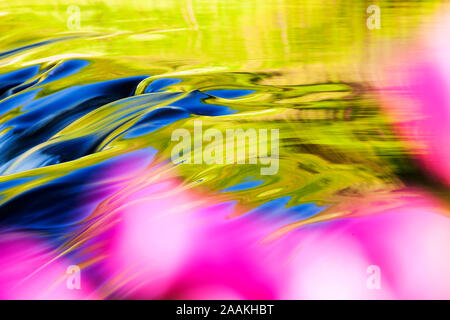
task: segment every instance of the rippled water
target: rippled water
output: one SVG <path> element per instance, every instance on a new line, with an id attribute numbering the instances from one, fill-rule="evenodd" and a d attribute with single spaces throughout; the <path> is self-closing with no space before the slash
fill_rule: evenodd
<path id="1" fill-rule="evenodd" d="M 51 87 L 60 80 L 82 78 L 94 62 L 82 59 L 67 59 L 42 65 L 36 64 L 2 74 L 2 102 L 1 170 L 2 176 L 2 222 L 46 229 L 70 225 L 82 219 L 89 211 L 77 213 L 78 193 L 90 193 L 90 187 L 100 192 L 101 178 L 94 179 L 91 174 L 107 171 L 113 162 L 128 154 L 144 152 L 157 157 L 152 164 L 163 163 L 170 167 L 171 135 L 176 128 L 192 128 L 194 119 L 204 120 L 204 128 L 278 128 L 280 132 L 280 170 L 276 176 L 259 176 L 259 165 L 245 166 L 237 164 L 211 165 L 178 165 L 177 169 L 186 183 L 194 183 L 212 192 L 228 189 L 223 195 L 226 199 L 238 201 L 250 206 L 257 206 L 272 200 L 290 197 L 290 206 L 313 203 L 324 206 L 332 195 L 351 189 L 357 184 L 368 188 L 378 188 L 391 179 L 392 169 L 380 156 L 395 152 L 396 143 L 376 107 L 364 100 L 364 93 L 350 84 L 331 82 L 306 85 L 268 85 L 263 82 L 271 78 L 271 74 L 201 70 L 197 72 L 174 72 L 169 75 L 140 75 L 84 84 L 76 84 L 53 91 Z M 242 185 L 250 181 L 258 182 L 256 187 Z"/>
<path id="2" fill-rule="evenodd" d="M 412 164 L 401 140 L 395 136 L 388 118 L 380 109 L 371 82 L 371 73 L 381 55 L 388 55 L 393 44 L 409 40 L 421 22 L 434 11 L 438 2 L 389 2 L 383 17 L 383 29 L 371 32 L 365 28 L 365 1 L 353 1 L 318 5 L 313 1 L 272 1 L 259 5 L 250 1 L 172 1 L 125 4 L 81 4 L 81 26 L 75 30 L 67 30 L 67 6 L 62 3 L 17 1 L 13 4 L 3 4 L 0 64 L 0 220 L 2 231 L 33 231 L 48 239 L 60 255 L 70 255 L 77 264 L 96 264 L 94 245 L 82 237 L 99 237 L 108 230 L 104 219 L 118 208 L 117 200 L 135 196 L 163 177 L 177 178 L 172 193 L 194 190 L 213 200 L 214 205 L 231 206 L 226 210 L 228 218 L 270 212 L 286 219 L 283 223 L 273 225 L 272 232 L 284 225 L 335 219 L 356 213 L 340 208 L 339 204 L 364 194 L 375 194 L 377 199 L 387 193 L 403 189 L 410 179 L 422 179 Z M 202 120 L 204 129 L 280 129 L 279 173 L 269 176 L 260 175 L 260 165 L 218 164 L 175 164 L 170 161 L 173 130 L 183 128 L 193 131 L 194 120 Z"/>

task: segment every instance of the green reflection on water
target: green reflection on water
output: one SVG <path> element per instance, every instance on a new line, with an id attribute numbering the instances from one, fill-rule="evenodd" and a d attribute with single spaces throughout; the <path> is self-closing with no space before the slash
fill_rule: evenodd
<path id="1" fill-rule="evenodd" d="M 394 44 L 410 39 L 423 21 L 437 10 L 440 1 L 376 1 L 382 11 L 381 30 L 368 30 L 366 26 L 366 9 L 373 1 L 298 1 L 288 0 L 258 1 L 222 0 L 108 1 L 19 1 L 1 3 L 1 49 L 5 51 L 44 40 L 72 35 L 76 37 L 17 53 L 0 60 L 1 73 L 29 64 L 43 63 L 49 66 L 72 57 L 80 57 L 92 63 L 81 72 L 46 85 L 38 97 L 75 85 L 141 74 L 153 75 L 146 83 L 160 77 L 173 76 L 185 80 L 169 88 L 169 92 L 189 92 L 194 90 L 239 89 L 255 89 L 255 94 L 239 99 L 209 99 L 207 103 L 227 106 L 238 113 L 219 117 L 197 116 L 207 128 L 276 128 L 280 130 L 280 169 L 278 175 L 266 178 L 262 185 L 244 192 L 231 192 L 222 197 L 254 206 L 282 196 L 293 196 L 290 205 L 305 203 L 329 204 L 337 193 L 397 188 L 400 184 L 394 173 L 406 164 L 401 144 L 393 135 L 386 120 L 364 83 L 370 79 L 370 73 L 362 72 L 375 61 L 380 52 L 388 55 Z M 16 194 L 74 170 L 120 154 L 151 145 L 161 151 L 162 159 L 170 158 L 170 136 L 174 129 L 182 127 L 191 129 L 194 118 L 187 118 L 147 135 L 129 139 L 118 138 L 103 151 L 70 162 L 0 177 L 1 182 L 20 177 L 37 176 L 41 178 L 2 192 L 2 203 Z M 259 167 L 232 165 L 182 165 L 177 169 L 186 182 L 197 182 L 209 190 L 218 191 L 242 182 L 244 178 L 258 175 Z M 84 117 L 54 136 L 54 142 L 91 133 L 93 123 L 118 119 L 122 114 L 112 114 L 111 108 L 102 108 Z M 74 4 L 80 8 L 80 29 L 69 31 L 67 7 Z M 19 110 L 14 110 L 1 117 L 1 123 L 13 117 Z M 166 105 L 166 101 L 139 112 L 142 116 L 150 110 Z M 122 131 L 132 124 L 123 119 Z"/>

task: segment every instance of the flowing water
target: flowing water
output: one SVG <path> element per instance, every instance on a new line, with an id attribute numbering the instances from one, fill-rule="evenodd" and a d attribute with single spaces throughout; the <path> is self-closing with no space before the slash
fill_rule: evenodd
<path id="1" fill-rule="evenodd" d="M 0 73 L 0 221 L 2 231 L 25 230 L 36 232 L 48 239 L 62 253 L 69 246 L 108 210 L 98 208 L 122 192 L 122 186 L 145 170 L 150 170 L 149 176 L 166 175 L 178 178 L 179 184 L 172 190 L 195 190 L 214 198 L 216 204 L 232 204 L 230 218 L 265 210 L 287 215 L 289 222 L 330 220 L 348 214 L 345 210 L 329 211 L 343 200 L 369 193 L 379 194 L 402 189 L 406 183 L 402 177 L 413 174 L 414 170 L 401 140 L 394 135 L 389 119 L 381 110 L 372 87 L 372 71 L 377 69 L 377 62 L 388 57 L 393 47 L 409 41 L 417 29 L 436 9 L 440 1 L 378 1 L 383 8 L 381 30 L 369 30 L 366 25 L 368 1 L 292 1 L 182 0 L 103 3 L 99 1 L 19 1 L 2 1 L 0 8 L 1 34 Z M 195 120 L 202 120 L 203 129 L 279 129 L 279 169 L 276 175 L 260 175 L 261 165 L 220 164 L 175 164 L 171 161 L 172 133 L 182 127 L 192 132 Z M 87 256 L 80 255 L 74 259 L 83 264 Z M 77 248 L 87 249 L 89 245 L 83 242 Z M 139 185 L 133 187 L 134 194 L 140 191 Z"/>

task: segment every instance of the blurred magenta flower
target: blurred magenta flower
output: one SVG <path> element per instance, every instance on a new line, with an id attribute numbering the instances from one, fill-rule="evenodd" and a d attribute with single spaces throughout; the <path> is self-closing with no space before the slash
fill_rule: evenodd
<path id="1" fill-rule="evenodd" d="M 425 28 L 417 44 L 409 47 L 390 62 L 378 86 L 383 107 L 391 114 L 398 133 L 408 143 L 408 147 L 414 154 L 424 168 L 447 184 L 450 184 L 450 148 L 448 148 L 450 141 L 450 46 L 448 39 L 448 31 L 450 27 L 450 14 L 446 13 L 440 16 L 433 24 Z"/>
<path id="2" fill-rule="evenodd" d="M 3 233 L 0 239 L 0 299 L 40 299 L 61 299 L 65 300 L 78 299 L 97 299 L 93 292 L 93 288 L 89 283 L 88 279 L 80 275 L 80 288 L 69 287 L 67 283 L 72 279 L 69 278 L 72 274 L 69 267 L 71 265 L 65 258 L 57 257 L 48 244 L 37 236 L 29 233 Z"/>

